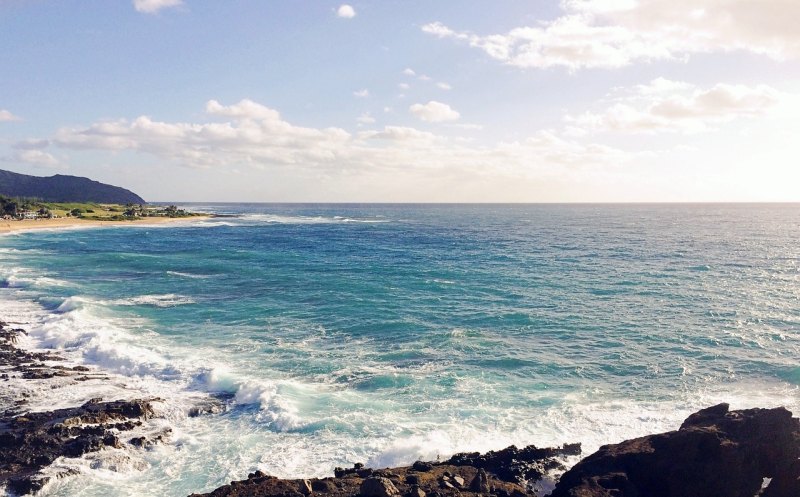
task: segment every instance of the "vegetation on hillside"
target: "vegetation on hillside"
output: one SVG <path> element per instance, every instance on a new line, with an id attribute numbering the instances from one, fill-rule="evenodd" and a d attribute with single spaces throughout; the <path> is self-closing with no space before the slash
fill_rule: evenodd
<path id="1" fill-rule="evenodd" d="M 49 177 L 40 177 L 16 173 L 10 171 L 0 170 L 0 194 L 10 197 L 35 198 L 50 202 L 92 202 L 122 204 L 145 204 L 144 200 L 133 192 L 123 188 L 102 183 L 87 178 L 64 175 L 56 175 Z"/>
<path id="2" fill-rule="evenodd" d="M 20 198 L 12 198 L 0 195 L 0 217 L 15 219 L 21 219 L 26 217 L 49 218 L 73 217 L 82 219 L 104 221 L 121 221 L 152 217 L 165 217 L 176 218 L 196 216 L 200 214 L 190 212 L 173 205 L 163 207 L 129 203 L 124 205 L 120 204 L 85 203 L 71 202 L 67 203 L 45 202 L 34 199 Z"/>

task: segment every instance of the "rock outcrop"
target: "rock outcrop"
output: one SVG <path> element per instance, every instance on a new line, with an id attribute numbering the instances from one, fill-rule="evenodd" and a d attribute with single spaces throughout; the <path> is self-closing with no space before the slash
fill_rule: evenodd
<path id="1" fill-rule="evenodd" d="M 94 400 L 77 407 L 44 412 L 34 412 L 16 416 L 0 418 L 0 481 L 16 494 L 23 495 L 39 490 L 47 480 L 38 474 L 41 469 L 51 464 L 59 457 L 76 457 L 108 447 L 121 448 L 123 443 L 119 437 L 120 433 L 141 425 L 141 419 L 146 419 L 153 414 L 150 400 L 104 402 Z"/>
<path id="2" fill-rule="evenodd" d="M 550 497 L 799 497 L 800 491 L 800 421 L 784 408 L 729 411 L 729 404 L 721 404 L 700 411 L 688 417 L 679 430 L 635 439 L 601 447 L 597 452 L 585 458 L 562 476 Z"/>
<path id="3" fill-rule="evenodd" d="M 16 495 L 25 495 L 39 490 L 48 480 L 39 472 L 60 457 L 76 457 L 108 447 L 121 448 L 125 443 L 120 438 L 122 433 L 140 426 L 143 420 L 153 416 L 152 402 L 158 399 L 103 402 L 99 399 L 93 399 L 80 406 L 43 412 L 25 412 L 26 399 L 20 399 L 0 417 L 0 487 L 4 486 Z M 64 360 L 56 354 L 21 350 L 15 346 L 20 335 L 25 334 L 24 330 L 11 328 L 5 323 L 0 323 L 0 382 L 9 381 L 11 377 L 33 380 L 46 380 L 58 377 L 71 377 L 76 381 L 84 381 L 89 378 L 86 367 L 80 366 L 68 367 L 52 363 Z M 152 442 L 140 437 L 126 443 L 145 445 Z"/>
<path id="4" fill-rule="evenodd" d="M 566 469 L 560 461 L 567 456 L 581 455 L 581 443 L 574 444 L 566 444 L 562 447 L 556 448 L 538 448 L 532 445 L 519 450 L 515 445 L 499 451 L 491 451 L 484 454 L 474 453 L 461 453 L 453 456 L 445 463 L 459 466 L 469 466 L 490 471 L 502 480 L 523 484 L 529 481 L 541 480 L 549 471 Z"/>
<path id="5" fill-rule="evenodd" d="M 557 448 L 542 449 L 531 446 L 521 449 L 513 446 L 503 450 L 484 454 L 474 453 L 458 454 L 444 462 L 429 462 L 417 461 L 411 466 L 380 470 L 365 467 L 359 463 L 348 469 L 335 468 L 335 478 L 286 480 L 268 476 L 259 471 L 250 474 L 247 480 L 233 482 L 206 494 L 193 494 L 193 497 L 300 497 L 307 495 L 317 495 L 321 497 L 491 497 L 520 497 L 537 494 L 531 483 L 542 477 L 545 471 L 561 467 L 558 459 L 580 453 L 580 443 Z"/>

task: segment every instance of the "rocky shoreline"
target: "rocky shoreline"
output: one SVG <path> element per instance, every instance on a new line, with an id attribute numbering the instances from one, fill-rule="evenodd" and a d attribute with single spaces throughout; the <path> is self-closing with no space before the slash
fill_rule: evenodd
<path id="1" fill-rule="evenodd" d="M 457 454 L 444 461 L 429 462 L 417 461 L 411 466 L 374 470 L 357 463 L 353 468 L 335 468 L 333 477 L 309 479 L 281 479 L 256 471 L 245 480 L 232 482 L 208 493 L 191 495 L 195 497 L 350 497 L 517 497 L 550 495 L 556 497 L 800 497 L 800 421 L 784 408 L 731 410 L 726 403 L 702 410 L 688 417 L 678 430 L 642 437 L 603 447 L 566 470 L 564 459 L 581 455 L 581 444 L 567 444 L 558 448 L 511 447 L 495 452 Z M 108 448 L 143 447 L 160 442 L 169 434 L 133 436 L 132 432 L 156 414 L 152 406 L 161 399 L 113 400 L 93 399 L 80 406 L 41 412 L 26 412 L 26 398 L 19 398 L 0 416 L 0 488 L 15 495 L 30 495 L 41 489 L 50 478 L 69 475 L 43 472 L 59 458 L 73 458 Z M 0 321 L 0 384 L 13 378 L 38 381 L 67 378 L 79 382 L 103 377 L 82 366 L 69 367 L 59 364 L 64 359 L 53 353 L 30 352 L 17 347 L 18 338 L 26 332 Z M 193 415 L 215 411 L 200 407 Z M 559 479 L 546 484 L 552 474 L 561 474 Z"/>
<path id="2" fill-rule="evenodd" d="M 800 497 L 800 421 L 784 408 L 730 411 L 727 404 L 720 404 L 700 411 L 690 416 L 678 430 L 639 438 L 601 447 L 598 451 L 582 460 L 561 476 L 549 497 Z M 412 466 L 379 470 L 373 470 L 360 465 L 348 470 L 337 468 L 335 477 L 319 479 L 278 479 L 259 472 L 251 474 L 247 480 L 234 482 L 205 494 L 194 494 L 189 497 L 307 497 L 313 494 L 322 497 L 476 497 L 480 496 L 513 497 L 544 495 L 537 484 L 549 470 L 560 468 L 560 457 L 580 454 L 580 443 L 553 449 L 539 449 L 532 446 L 521 450 L 514 447 L 485 454 L 458 454 L 443 462 L 416 462 Z"/>
<path id="3" fill-rule="evenodd" d="M 0 486 L 17 495 L 27 495 L 40 490 L 52 477 L 41 472 L 60 457 L 77 457 L 109 447 L 120 448 L 125 444 L 141 446 L 158 441 L 159 437 L 134 437 L 126 440 L 124 434 L 142 425 L 143 421 L 154 415 L 153 406 L 159 399 L 118 400 L 105 402 L 101 399 L 92 399 L 80 406 L 41 412 L 26 412 L 27 401 L 24 397 L 15 400 L 12 407 L 5 410 L 0 417 Z M 13 377 L 29 380 L 41 380 L 70 378 L 78 382 L 99 378 L 84 366 L 67 367 L 56 363 L 63 361 L 62 357 L 53 353 L 29 352 L 16 347 L 19 336 L 26 334 L 23 329 L 10 327 L 7 323 L 0 322 L 0 384 L 10 381 Z M 58 473 L 56 477 L 69 475 Z"/>

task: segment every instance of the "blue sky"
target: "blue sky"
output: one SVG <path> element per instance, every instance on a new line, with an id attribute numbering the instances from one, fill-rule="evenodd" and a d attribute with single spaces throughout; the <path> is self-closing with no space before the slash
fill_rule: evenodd
<path id="1" fill-rule="evenodd" d="M 0 13 L 0 168 L 36 175 L 74 174 L 128 187 L 152 201 L 444 201 L 448 202 L 679 201 L 799 201 L 800 34 L 791 20 L 800 17 L 800 2 L 785 0 L 625 0 L 370 2 L 138 0 L 88 1 L 1 0 Z"/>

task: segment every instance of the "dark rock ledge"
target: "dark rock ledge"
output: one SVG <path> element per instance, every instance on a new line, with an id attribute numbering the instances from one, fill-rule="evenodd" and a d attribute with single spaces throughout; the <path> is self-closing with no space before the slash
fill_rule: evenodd
<path id="1" fill-rule="evenodd" d="M 577 464 L 561 477 L 551 497 L 800 497 L 800 421 L 784 408 L 729 411 L 729 404 L 721 404 L 700 411 L 688 417 L 677 431 L 643 437 L 603 447 Z"/>
<path id="2" fill-rule="evenodd" d="M 18 495 L 25 495 L 40 490 L 49 479 L 39 472 L 60 457 L 76 457 L 108 447 L 120 448 L 127 443 L 138 446 L 153 442 L 139 438 L 124 441 L 123 432 L 129 431 L 141 425 L 143 421 L 153 416 L 152 403 L 160 399 L 103 402 L 99 399 L 93 399 L 81 406 L 44 412 L 24 412 L 26 399 L 18 399 L 13 407 L 5 411 L 0 418 L 0 486 Z M 90 369 L 80 366 L 70 368 L 60 365 L 49 365 L 42 361 L 55 362 L 64 360 L 57 354 L 28 352 L 15 347 L 19 335 L 26 333 L 21 329 L 12 329 L 6 323 L 0 322 L 0 388 L 13 377 L 31 380 L 51 380 L 55 378 L 71 377 L 74 381 L 85 381 L 96 376 L 87 374 Z"/>
<path id="3" fill-rule="evenodd" d="M 279 479 L 265 474 L 260 471 L 250 474 L 247 480 L 233 482 L 206 494 L 192 494 L 192 497 L 307 497 L 313 494 L 322 497 L 351 497 L 355 496 L 372 497 L 476 497 L 480 496 L 519 497 L 535 494 L 533 484 L 541 479 L 550 470 L 565 469 L 560 461 L 567 456 L 580 454 L 580 444 L 569 444 L 559 448 L 549 448 L 541 449 L 531 446 L 521 449 L 512 446 L 497 452 L 457 454 L 448 460 L 440 462 L 429 462 L 417 461 L 411 466 L 377 470 L 366 468 L 360 463 L 349 469 L 336 468 L 334 477 L 318 479 Z"/>
<path id="4" fill-rule="evenodd" d="M 728 404 L 721 404 L 692 414 L 677 431 L 643 437 L 602 447 L 562 475 L 550 497 L 800 497 L 800 422 L 784 408 L 730 411 Z M 368 469 L 359 464 L 351 469 L 336 468 L 334 478 L 279 480 L 258 471 L 245 480 L 230 483 L 207 494 L 193 494 L 191 497 L 359 497 L 523 497 L 542 493 L 537 484 L 548 470 L 559 470 L 561 457 L 580 454 L 580 444 L 555 449 L 515 448 L 484 454 L 459 454 L 444 462 L 416 462 L 413 466 L 379 470 Z"/>

